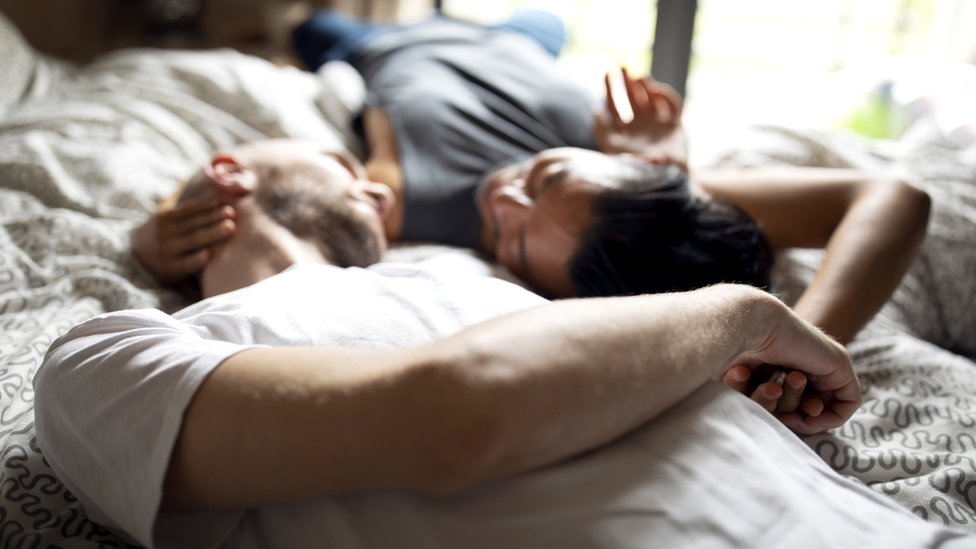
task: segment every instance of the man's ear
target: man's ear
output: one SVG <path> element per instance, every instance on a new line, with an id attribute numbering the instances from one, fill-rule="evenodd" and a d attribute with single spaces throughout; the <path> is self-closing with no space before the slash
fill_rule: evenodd
<path id="1" fill-rule="evenodd" d="M 257 182 L 257 174 L 250 168 L 240 163 L 232 154 L 219 154 L 213 157 L 205 169 L 207 175 L 217 188 L 219 193 L 230 198 L 237 198 L 247 195 L 255 189 Z"/>

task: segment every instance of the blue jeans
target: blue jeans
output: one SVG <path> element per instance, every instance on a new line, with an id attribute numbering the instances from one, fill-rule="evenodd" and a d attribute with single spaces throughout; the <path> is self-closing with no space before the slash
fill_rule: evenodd
<path id="1" fill-rule="evenodd" d="M 315 70 L 326 62 L 336 60 L 347 61 L 366 42 L 372 37 L 384 32 L 396 29 L 398 25 L 378 25 L 342 14 L 334 10 L 324 9 L 316 12 L 294 31 L 293 39 L 295 48 L 301 59 L 310 70 Z M 484 27 L 493 30 L 517 32 L 526 35 L 535 40 L 554 57 L 558 56 L 565 43 L 566 37 L 565 29 L 560 19 L 549 12 L 538 10 L 524 10 L 517 12 L 509 21 Z M 439 13 L 433 17 L 442 17 Z"/>

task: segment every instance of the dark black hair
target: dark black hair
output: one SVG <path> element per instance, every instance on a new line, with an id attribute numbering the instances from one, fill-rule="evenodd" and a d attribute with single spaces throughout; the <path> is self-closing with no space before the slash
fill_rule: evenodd
<path id="1" fill-rule="evenodd" d="M 592 208 L 597 221 L 583 236 L 570 266 L 570 278 L 579 297 L 625 295 L 690 290 L 721 282 L 741 283 L 769 289 L 773 254 L 764 233 L 757 223 L 738 207 L 720 200 L 699 196 L 693 192 L 686 172 L 674 166 L 662 166 L 629 159 L 620 159 L 632 165 L 612 189 L 603 192 L 593 201 Z"/>

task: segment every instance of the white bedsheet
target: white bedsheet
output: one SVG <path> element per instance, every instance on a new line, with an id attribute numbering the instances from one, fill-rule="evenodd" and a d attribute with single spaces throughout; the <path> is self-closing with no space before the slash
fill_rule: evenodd
<path id="1" fill-rule="evenodd" d="M 795 437 L 752 402 L 716 383 L 710 383 L 655 421 L 610 446 L 548 469 L 492 483 L 452 498 L 427 498 L 398 494 L 338 498 L 249 512 L 243 529 L 235 533 L 226 546 L 259 549 L 268 538 L 283 547 L 301 547 L 321 544 L 356 549 L 399 547 L 424 548 L 612 548 L 680 547 L 697 548 L 762 547 L 803 548 L 883 547 L 888 548 L 973 547 L 976 539 L 917 518 L 869 489 L 837 475 Z"/>

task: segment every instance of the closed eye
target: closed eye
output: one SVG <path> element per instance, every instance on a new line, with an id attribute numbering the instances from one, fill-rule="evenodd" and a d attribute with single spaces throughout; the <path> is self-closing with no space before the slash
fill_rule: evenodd
<path id="1" fill-rule="evenodd" d="M 548 189 L 558 182 L 565 178 L 569 171 L 566 167 L 562 167 L 555 169 L 548 169 L 553 163 L 551 162 L 539 169 L 532 170 L 528 175 L 526 183 L 527 192 L 533 199 L 537 199 Z"/>
<path id="2" fill-rule="evenodd" d="M 335 160 L 355 178 L 358 179 L 364 174 L 359 173 L 361 165 L 348 153 L 344 151 L 328 150 L 324 150 L 320 152 L 325 156 Z"/>
<path id="3" fill-rule="evenodd" d="M 537 194 L 540 194 L 557 182 L 564 178 L 568 170 L 564 169 L 556 170 L 547 173 L 542 182 Z"/>

